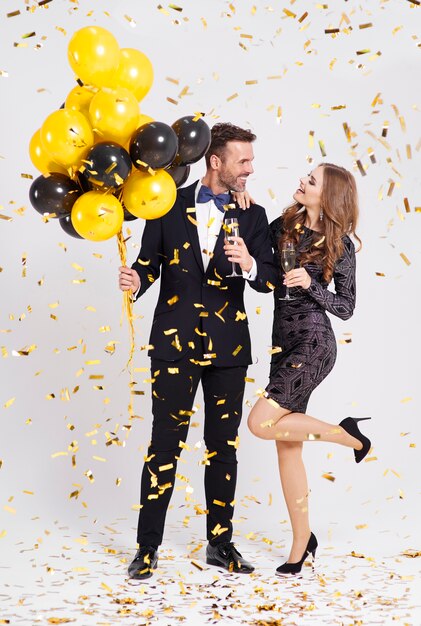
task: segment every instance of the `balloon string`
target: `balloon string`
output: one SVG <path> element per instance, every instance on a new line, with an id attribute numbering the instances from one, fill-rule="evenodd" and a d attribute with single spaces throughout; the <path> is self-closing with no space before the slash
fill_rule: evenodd
<path id="1" fill-rule="evenodd" d="M 123 291 L 122 314 L 122 320 L 124 316 L 128 319 L 130 338 L 130 347 L 129 358 L 125 368 L 129 368 L 130 377 L 130 381 L 129 385 L 130 389 L 130 399 L 128 408 L 129 412 L 129 417 L 132 418 L 134 414 L 133 407 L 133 388 L 135 384 L 133 373 L 133 358 L 135 347 L 135 333 L 133 319 L 134 321 L 133 310 L 133 303 L 130 291 Z M 121 264 L 125 267 L 127 259 L 127 252 L 125 240 L 121 229 L 117 235 L 118 248 Z"/>

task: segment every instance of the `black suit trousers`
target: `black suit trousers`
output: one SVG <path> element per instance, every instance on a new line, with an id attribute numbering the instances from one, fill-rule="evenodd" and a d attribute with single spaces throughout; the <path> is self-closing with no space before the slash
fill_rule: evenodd
<path id="1" fill-rule="evenodd" d="M 162 543 L 166 513 L 174 487 L 177 461 L 182 451 L 182 444 L 187 438 L 194 400 L 199 382 L 202 383 L 204 398 L 204 438 L 206 449 L 203 459 L 207 516 L 207 540 L 214 544 L 230 541 L 232 536 L 232 521 L 237 472 L 236 452 L 238 445 L 237 435 L 241 417 L 247 366 L 227 367 L 192 364 L 187 357 L 177 362 L 171 362 L 152 359 L 151 364 L 152 378 L 153 424 L 151 441 L 142 474 L 139 518 L 137 539 L 140 546 L 151 545 L 157 547 Z"/>

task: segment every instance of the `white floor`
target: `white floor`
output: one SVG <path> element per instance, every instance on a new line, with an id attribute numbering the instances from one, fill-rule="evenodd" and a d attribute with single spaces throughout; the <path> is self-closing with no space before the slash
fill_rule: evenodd
<path id="1" fill-rule="evenodd" d="M 274 532 L 237 533 L 235 540 L 241 552 L 256 565 L 253 575 L 232 575 L 220 569 L 206 565 L 204 560 L 205 544 L 180 522 L 169 524 L 160 554 L 159 568 L 150 580 L 141 584 L 127 579 L 125 570 L 134 553 L 133 546 L 134 530 L 123 517 L 107 524 L 81 518 L 74 524 L 67 526 L 57 521 L 46 525 L 42 518 L 33 519 L 24 529 L 11 526 L 1 540 L 0 585 L 0 624 L 20 625 L 73 623 L 83 626 L 105 626 L 118 623 L 140 626 L 157 624 L 164 626 L 214 624 L 229 625 L 246 624 L 274 626 L 334 624 L 341 625 L 401 624 L 414 626 L 421 624 L 421 554 L 415 551 L 415 538 L 406 536 L 404 541 L 383 536 L 363 542 L 357 531 L 347 542 L 321 537 L 314 572 L 310 564 L 305 567 L 301 577 L 278 578 L 274 574 L 276 567 L 285 560 L 289 539 L 288 530 L 282 530 L 282 540 L 277 543 L 270 537 Z M 413 556 L 401 546 L 414 546 Z M 356 552 L 354 547 L 364 545 L 364 552 Z"/>

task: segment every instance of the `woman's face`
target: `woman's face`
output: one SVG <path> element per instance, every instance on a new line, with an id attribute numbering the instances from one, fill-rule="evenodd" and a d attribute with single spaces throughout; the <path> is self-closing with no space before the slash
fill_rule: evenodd
<path id="1" fill-rule="evenodd" d="M 312 208 L 320 211 L 321 198 L 323 181 L 323 166 L 318 166 L 306 176 L 300 179 L 300 185 L 294 194 L 293 197 L 295 201 L 303 205 L 307 208 Z"/>

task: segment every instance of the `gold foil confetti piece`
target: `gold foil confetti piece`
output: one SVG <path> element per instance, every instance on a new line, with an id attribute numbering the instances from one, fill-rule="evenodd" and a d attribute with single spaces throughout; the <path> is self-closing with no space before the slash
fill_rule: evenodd
<path id="1" fill-rule="evenodd" d="M 51 454 L 51 458 L 56 458 L 62 456 L 68 456 L 68 452 L 64 451 L 59 451 L 61 452 L 58 452 Z"/>
<path id="2" fill-rule="evenodd" d="M 322 478 L 324 478 L 332 482 L 334 482 L 336 480 L 334 476 L 330 473 L 324 473 L 323 475 L 322 473 Z"/>
<path id="3" fill-rule="evenodd" d="M 404 253 L 400 253 L 400 256 L 403 260 L 407 266 L 411 265 L 411 263 L 407 257 Z"/>
<path id="4" fill-rule="evenodd" d="M 93 359 L 95 360 L 91 360 L 85 361 L 86 366 L 87 365 L 97 365 L 101 363 L 102 362 L 98 359 Z"/>
<path id="5" fill-rule="evenodd" d="M 87 470 L 84 474 L 88 479 L 91 483 L 95 482 L 94 476 L 93 475 L 91 471 L 92 470 Z"/>
<path id="6" fill-rule="evenodd" d="M 167 336 L 178 332 L 178 329 L 176 328 L 173 328 L 163 331 L 163 334 Z"/>
<path id="7" fill-rule="evenodd" d="M 298 22 L 301 23 L 305 20 L 308 15 L 308 12 L 307 11 L 303 13 L 299 19 L 298 17 Z"/>
<path id="8" fill-rule="evenodd" d="M 381 277 L 385 277 L 385 274 L 381 272 L 375 272 L 375 275 Z"/>
<path id="9" fill-rule="evenodd" d="M 329 29 L 325 29 L 324 32 L 326 34 L 336 34 L 340 32 L 340 29 L 338 28 L 327 28 Z"/>
<path id="10" fill-rule="evenodd" d="M 363 165 L 359 159 L 358 161 L 357 159 L 356 164 L 358 168 L 358 169 L 362 176 L 366 176 L 366 172 Z"/>
<path id="11" fill-rule="evenodd" d="M 0 215 L 0 219 L 7 221 L 12 221 L 13 219 L 12 217 L 1 214 Z"/>
<path id="12" fill-rule="evenodd" d="M 319 146 L 322 156 L 322 157 L 326 157 L 326 153 L 324 141 L 323 140 L 319 140 L 318 142 Z"/>
<path id="13" fill-rule="evenodd" d="M 9 408 L 14 402 L 16 398 L 17 397 L 13 397 L 6 401 L 7 402 L 3 405 L 4 407 L 5 408 Z"/>
<path id="14" fill-rule="evenodd" d="M 12 514 L 16 514 L 16 509 L 7 505 L 4 505 L 3 508 L 3 510 Z"/>
<path id="15" fill-rule="evenodd" d="M 331 107 L 331 110 L 338 110 L 345 109 L 347 105 L 343 104 L 341 105 L 336 105 Z"/>
<path id="16" fill-rule="evenodd" d="M 177 105 L 178 105 L 178 101 L 177 101 L 174 99 L 170 97 L 167 97 L 166 100 L 172 104 Z"/>
<path id="17" fill-rule="evenodd" d="M 404 202 L 405 210 L 408 214 L 409 213 L 411 209 L 410 208 L 409 202 L 407 197 L 404 197 Z"/>
<path id="18" fill-rule="evenodd" d="M 354 526 L 358 530 L 368 528 L 368 524 L 358 524 Z"/>
<path id="19" fill-rule="evenodd" d="M 133 18 L 128 15 L 125 14 L 124 17 L 129 23 L 131 27 L 136 27 L 136 22 Z"/>
<path id="20" fill-rule="evenodd" d="M 282 348 L 278 346 L 276 347 L 272 347 L 272 348 L 268 350 L 268 354 L 271 355 L 276 354 L 282 352 Z"/>
<path id="21" fill-rule="evenodd" d="M 255 80 L 247 80 L 245 81 L 245 85 L 253 85 L 258 84 L 258 80 L 254 79 Z"/>
<path id="22" fill-rule="evenodd" d="M 320 440 L 321 435 L 316 433 L 309 433 L 306 435 L 306 439 L 309 441 L 315 441 Z"/>
<path id="23" fill-rule="evenodd" d="M 313 148 L 314 146 L 314 132 L 312 129 L 310 132 L 309 130 L 308 144 L 309 148 Z"/>
<path id="24" fill-rule="evenodd" d="M 359 29 L 364 29 L 369 28 L 373 26 L 373 23 L 371 22 L 367 23 L 364 23 L 359 25 Z"/>
<path id="25" fill-rule="evenodd" d="M 238 97 L 238 93 L 235 93 L 233 94 L 226 99 L 227 102 L 229 102 Z"/>
<path id="26" fill-rule="evenodd" d="M 238 345 L 232 353 L 232 354 L 234 357 L 238 355 L 242 348 L 242 345 Z"/>

